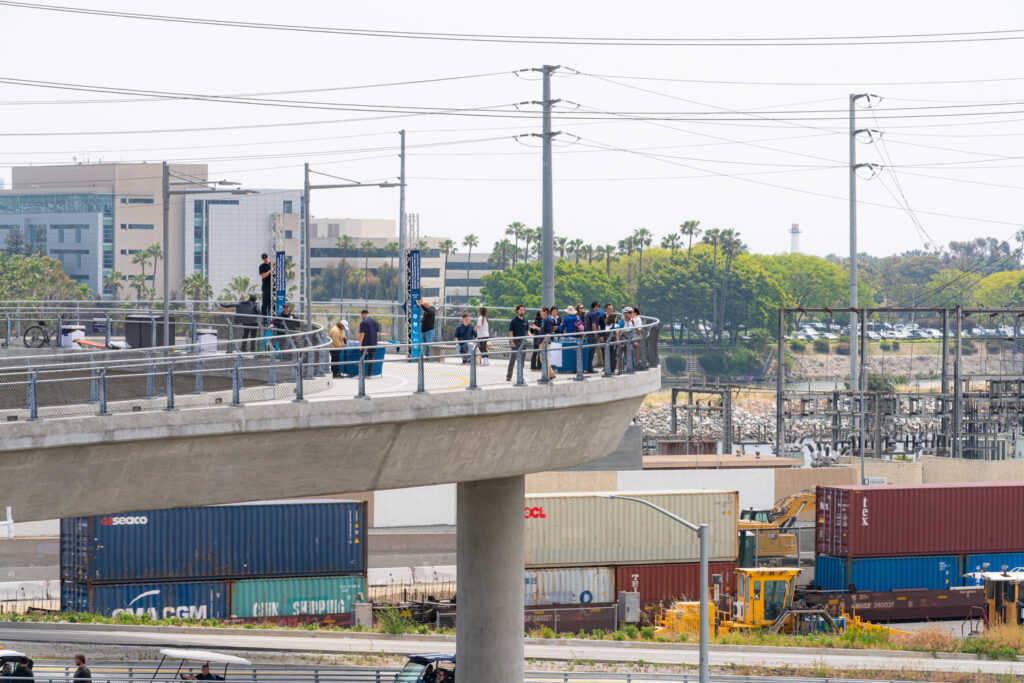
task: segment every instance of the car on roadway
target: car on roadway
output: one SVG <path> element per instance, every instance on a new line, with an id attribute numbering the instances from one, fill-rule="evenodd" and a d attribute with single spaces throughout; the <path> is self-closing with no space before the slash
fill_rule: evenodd
<path id="1" fill-rule="evenodd" d="M 397 675 L 394 683 L 433 683 L 437 682 L 439 671 L 444 671 L 444 683 L 453 683 L 455 679 L 455 654 L 421 654 L 419 655 L 410 655 L 405 665 Z"/>

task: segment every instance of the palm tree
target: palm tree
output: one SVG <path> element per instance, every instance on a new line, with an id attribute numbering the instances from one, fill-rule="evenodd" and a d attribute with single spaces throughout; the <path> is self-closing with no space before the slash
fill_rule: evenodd
<path id="1" fill-rule="evenodd" d="M 111 290 L 112 294 L 113 300 L 118 301 L 118 291 L 122 285 L 121 283 L 128 278 L 120 271 L 114 270 L 104 276 L 103 283 L 105 287 Z"/>
<path id="2" fill-rule="evenodd" d="M 514 249 L 512 255 L 512 266 L 514 269 L 517 264 L 518 250 L 518 241 L 524 236 L 525 224 L 515 221 L 507 226 L 506 229 L 505 234 L 513 237 L 514 241 Z"/>
<path id="3" fill-rule="evenodd" d="M 681 224 L 679 230 L 681 235 L 688 238 L 688 251 L 687 256 L 690 256 L 692 248 L 692 242 L 694 237 L 699 237 L 702 231 L 699 229 L 700 221 L 696 220 L 688 220 Z"/>
<path id="4" fill-rule="evenodd" d="M 738 233 L 732 229 L 721 230 L 720 239 L 722 251 L 725 262 L 723 269 L 723 279 L 721 301 L 721 311 L 719 317 L 719 325 L 724 327 L 726 318 L 726 306 L 729 278 L 733 261 L 738 254 L 745 250 L 746 246 L 739 238 Z M 733 334 L 731 338 L 731 344 L 735 344 L 737 335 Z"/>
<path id="5" fill-rule="evenodd" d="M 213 297 L 213 289 L 206 275 L 200 272 L 192 272 L 181 280 L 181 287 L 183 292 L 189 292 L 193 301 L 206 301 Z"/>
<path id="6" fill-rule="evenodd" d="M 138 281 L 135 276 L 131 276 L 132 287 L 136 289 L 137 297 L 138 301 L 142 299 L 142 291 L 138 283 L 141 282 L 144 287 L 146 280 L 145 271 L 145 267 L 148 262 L 149 257 L 148 248 L 136 251 L 131 257 L 131 263 L 140 266 L 140 273 Z"/>
<path id="7" fill-rule="evenodd" d="M 588 265 L 592 265 L 593 260 L 595 255 L 595 247 L 589 243 L 582 246 L 582 253 L 586 256 Z"/>
<path id="8" fill-rule="evenodd" d="M 340 300 L 344 301 L 345 284 L 347 277 L 347 264 L 345 260 L 345 255 L 353 249 L 354 245 L 354 240 L 350 235 L 344 234 L 339 236 L 336 242 L 335 247 L 341 250 L 341 257 L 339 260 L 339 266 L 341 270 L 341 283 Z"/>
<path id="9" fill-rule="evenodd" d="M 417 249 L 421 251 L 429 251 L 428 241 L 424 239 L 420 239 L 417 244 Z"/>
<path id="10" fill-rule="evenodd" d="M 554 246 L 559 252 L 561 260 L 566 258 L 566 251 L 568 244 L 568 237 L 555 237 L 554 242 Z"/>
<path id="11" fill-rule="evenodd" d="M 398 243 L 394 241 L 391 241 L 386 243 L 384 247 L 384 251 L 390 254 L 391 260 L 390 266 L 394 270 L 394 263 L 399 247 Z"/>
<path id="12" fill-rule="evenodd" d="M 672 233 L 662 238 L 660 246 L 664 249 L 669 249 L 673 257 L 675 256 L 676 252 L 680 245 L 680 235 Z"/>
<path id="13" fill-rule="evenodd" d="M 715 227 L 704 231 L 702 241 L 707 244 L 712 244 L 714 247 L 712 280 L 713 284 L 712 299 L 713 322 L 712 329 L 712 334 L 718 327 L 718 285 L 717 272 L 718 250 L 721 235 L 721 231 Z"/>
<path id="14" fill-rule="evenodd" d="M 362 294 L 365 301 L 366 297 L 366 290 L 368 286 L 368 279 L 369 273 L 368 260 L 370 256 L 375 254 L 377 251 L 374 244 L 371 240 L 364 240 L 360 245 L 360 250 L 364 256 L 364 284 Z"/>
<path id="15" fill-rule="evenodd" d="M 616 247 L 613 245 L 608 245 L 600 246 L 595 248 L 595 254 L 599 257 L 603 257 L 605 260 L 606 272 L 606 276 L 610 278 L 610 270 L 611 262 L 616 259 Z"/>
<path id="16" fill-rule="evenodd" d="M 584 243 L 582 239 L 578 238 L 572 240 L 569 244 L 570 249 L 573 254 L 574 258 L 574 263 L 578 265 Z"/>
<path id="17" fill-rule="evenodd" d="M 492 253 L 488 259 L 489 264 L 496 266 L 502 270 L 505 270 L 508 264 L 510 255 L 515 247 L 507 238 L 494 243 Z"/>
<path id="18" fill-rule="evenodd" d="M 450 239 L 445 239 L 439 245 L 439 250 L 445 254 L 444 269 L 444 273 L 442 283 L 441 301 L 442 305 L 446 302 L 446 293 L 447 269 L 449 256 L 457 251 L 454 241 Z"/>
<path id="19" fill-rule="evenodd" d="M 164 258 L 164 252 L 161 243 L 153 243 L 144 250 L 153 261 L 153 265 L 154 283 L 155 281 L 155 274 L 157 270 L 158 261 Z"/>
<path id="20" fill-rule="evenodd" d="M 638 292 L 642 281 L 642 261 L 643 249 L 650 246 L 654 235 L 647 229 L 642 227 L 634 230 L 634 240 L 638 250 Z"/>
<path id="21" fill-rule="evenodd" d="M 473 247 L 478 246 L 478 237 L 474 234 L 467 234 L 464 238 L 462 244 L 468 248 L 468 251 L 466 265 L 466 277 L 467 281 L 466 286 L 466 301 L 468 306 L 469 298 L 469 275 L 471 256 Z"/>
<path id="22" fill-rule="evenodd" d="M 144 297 L 144 293 L 147 288 L 146 281 L 146 277 L 143 272 L 139 274 L 134 274 L 128 278 L 131 287 L 135 289 L 137 300 L 141 301 Z"/>
<path id="23" fill-rule="evenodd" d="M 251 281 L 249 277 L 240 275 L 232 278 L 222 292 L 219 298 L 234 301 L 247 299 L 249 295 L 256 293 L 257 285 Z"/>
<path id="24" fill-rule="evenodd" d="M 530 244 L 537 234 L 535 230 L 539 231 L 540 228 L 535 229 L 523 228 L 522 235 L 525 241 L 524 256 L 524 263 L 529 263 L 530 248 Z"/>

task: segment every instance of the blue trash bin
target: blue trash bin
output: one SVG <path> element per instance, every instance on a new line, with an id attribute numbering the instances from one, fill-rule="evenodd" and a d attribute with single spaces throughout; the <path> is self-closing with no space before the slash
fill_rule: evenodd
<path id="1" fill-rule="evenodd" d="M 556 372 L 563 373 L 576 373 L 577 369 L 577 348 L 579 345 L 579 338 L 573 337 L 560 339 L 562 356 L 562 364 L 556 368 Z"/>

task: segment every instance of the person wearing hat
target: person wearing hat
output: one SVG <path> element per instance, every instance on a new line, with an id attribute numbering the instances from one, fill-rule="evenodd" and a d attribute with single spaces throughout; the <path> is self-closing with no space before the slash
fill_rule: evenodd
<path id="1" fill-rule="evenodd" d="M 222 304 L 221 308 L 235 308 L 235 321 L 242 326 L 243 333 L 241 347 L 242 352 L 256 352 L 256 333 L 260 315 L 260 311 L 255 294 L 251 294 L 240 303 Z"/>
<path id="2" fill-rule="evenodd" d="M 336 322 L 329 330 L 330 341 L 329 352 L 331 360 L 331 367 L 332 377 L 337 378 L 342 377 L 341 366 L 341 355 L 342 351 L 347 345 L 348 321 L 343 319 Z"/>

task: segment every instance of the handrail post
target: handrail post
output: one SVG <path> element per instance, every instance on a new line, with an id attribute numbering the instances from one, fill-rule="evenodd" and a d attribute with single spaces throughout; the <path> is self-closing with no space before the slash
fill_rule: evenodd
<path id="1" fill-rule="evenodd" d="M 194 346 L 197 342 L 197 323 L 194 309 L 189 312 L 190 324 L 190 345 Z"/>
<path id="2" fill-rule="evenodd" d="M 106 367 L 105 367 L 100 370 L 99 379 L 99 410 L 97 414 L 99 416 L 108 415 L 107 402 Z"/>
<path id="3" fill-rule="evenodd" d="M 365 362 L 366 350 L 361 348 L 358 369 L 358 392 L 356 398 L 367 398 L 365 385 L 366 371 Z"/>
<path id="4" fill-rule="evenodd" d="M 524 386 L 525 382 L 524 373 L 524 354 L 525 340 L 520 340 L 520 343 L 517 349 L 516 374 L 516 379 L 515 386 Z"/>
<path id="5" fill-rule="evenodd" d="M 146 368 L 147 375 L 146 384 L 146 391 L 145 398 L 152 398 L 154 394 L 154 376 L 153 378 L 154 368 L 151 357 L 150 352 L 146 350 L 145 354 L 147 363 Z"/>
<path id="6" fill-rule="evenodd" d="M 166 405 L 165 410 L 170 411 L 175 410 L 174 399 L 174 361 L 172 360 L 166 372 L 165 385 Z"/>
<path id="7" fill-rule="evenodd" d="M 90 372 L 91 376 L 90 385 L 90 396 L 88 402 L 91 403 L 96 403 L 98 399 L 97 395 L 98 389 L 98 373 L 94 355 L 90 353 Z"/>
<path id="8" fill-rule="evenodd" d="M 609 333 L 605 335 L 604 344 L 603 362 L 604 364 L 604 377 L 612 377 L 614 373 L 615 360 L 611 352 L 612 350 L 611 337 L 610 330 Z"/>
<path id="9" fill-rule="evenodd" d="M 5 330 L 4 347 L 10 347 L 11 331 L 11 317 L 9 313 L 5 312 Z"/>
<path id="10" fill-rule="evenodd" d="M 109 314 L 105 312 L 105 347 L 109 349 L 111 345 L 112 325 L 112 321 Z"/>
<path id="11" fill-rule="evenodd" d="M 193 394 L 200 394 L 204 391 L 203 382 L 203 377 L 202 358 L 197 356 L 195 368 L 195 386 Z"/>
<path id="12" fill-rule="evenodd" d="M 38 420 L 38 405 L 37 390 L 38 370 L 32 370 L 29 378 L 27 404 L 29 411 L 29 416 L 28 421 L 34 421 Z"/>
<path id="13" fill-rule="evenodd" d="M 584 341 L 582 336 L 577 338 L 576 353 L 576 376 L 574 377 L 574 381 L 583 381 L 586 379 L 583 375 L 583 345 Z"/>
<path id="14" fill-rule="evenodd" d="M 226 352 L 231 354 L 234 350 L 233 335 L 233 325 L 231 320 L 227 318 L 227 323 L 226 323 L 228 335 L 228 343 L 226 346 Z"/>
<path id="15" fill-rule="evenodd" d="M 233 366 L 232 377 L 232 405 L 236 406 L 240 405 L 241 375 L 240 369 L 241 361 L 241 357 L 237 355 L 235 365 Z"/>
<path id="16" fill-rule="evenodd" d="M 157 347 L 156 338 L 156 327 L 157 323 L 154 315 L 150 314 L 151 330 L 151 348 Z M 166 346 L 167 339 L 165 339 L 164 341 Z"/>
<path id="17" fill-rule="evenodd" d="M 59 347 L 62 345 L 62 335 L 63 337 L 62 329 L 63 325 L 62 320 L 62 316 L 59 312 L 57 315 L 56 332 L 56 346 Z"/>
<path id="18" fill-rule="evenodd" d="M 415 393 L 420 394 L 425 393 L 425 361 L 422 346 L 417 358 L 417 389 Z"/>
<path id="19" fill-rule="evenodd" d="M 631 374 L 636 372 L 636 362 L 637 364 L 636 352 L 633 348 L 633 343 L 634 333 L 632 329 L 628 331 L 626 349 L 626 357 L 624 360 L 624 365 L 628 365 L 628 372 Z M 624 373 L 627 369 L 624 367 Z"/>
<path id="20" fill-rule="evenodd" d="M 304 397 L 304 380 L 303 355 L 301 352 L 297 352 L 296 357 L 296 366 L 295 370 L 296 378 L 296 384 L 295 389 L 296 397 L 292 402 L 305 402 Z"/>
<path id="21" fill-rule="evenodd" d="M 541 376 L 537 384 L 546 385 L 551 383 L 549 376 L 549 359 L 547 354 L 548 348 L 548 341 L 546 338 L 538 349 L 540 354 L 541 364 Z"/>
<path id="22" fill-rule="evenodd" d="M 476 368 L 477 352 L 477 345 L 475 341 L 470 341 L 470 347 L 469 360 L 470 364 L 469 385 L 467 389 L 474 390 L 479 389 L 477 382 L 477 372 Z"/>

